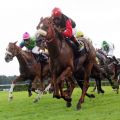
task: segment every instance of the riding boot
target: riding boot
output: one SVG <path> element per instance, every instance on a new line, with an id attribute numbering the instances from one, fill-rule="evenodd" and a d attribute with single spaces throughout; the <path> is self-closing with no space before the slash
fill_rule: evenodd
<path id="1" fill-rule="evenodd" d="M 44 62 L 46 62 L 48 58 L 45 54 L 41 53 L 39 55 L 39 61 Z"/>
<path id="2" fill-rule="evenodd" d="M 48 57 L 46 54 L 42 53 L 41 53 L 45 61 L 47 61 Z"/>
<path id="3" fill-rule="evenodd" d="M 39 59 L 38 54 L 33 53 L 33 55 L 37 62 L 39 61 Z"/>
<path id="4" fill-rule="evenodd" d="M 76 46 L 78 50 L 80 50 L 80 46 L 78 42 L 74 36 L 72 36 L 71 39 L 74 43 Z"/>
<path id="5" fill-rule="evenodd" d="M 115 62 L 116 60 L 117 65 L 119 62 L 116 58 L 115 56 L 114 56 L 112 57 Z"/>

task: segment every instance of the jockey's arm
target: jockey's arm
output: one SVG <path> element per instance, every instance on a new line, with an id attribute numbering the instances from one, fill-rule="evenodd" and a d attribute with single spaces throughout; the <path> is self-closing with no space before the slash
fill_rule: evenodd
<path id="1" fill-rule="evenodd" d="M 23 48 L 25 45 L 24 41 L 22 41 L 19 45 L 20 48 Z"/>
<path id="2" fill-rule="evenodd" d="M 36 41 L 35 37 L 31 37 L 31 40 L 30 45 L 34 47 L 36 46 Z"/>
<path id="3" fill-rule="evenodd" d="M 63 31 L 63 35 L 66 37 L 70 37 L 68 38 L 72 37 L 72 24 L 70 19 L 69 18 L 66 22 L 66 28 L 64 32 Z"/>

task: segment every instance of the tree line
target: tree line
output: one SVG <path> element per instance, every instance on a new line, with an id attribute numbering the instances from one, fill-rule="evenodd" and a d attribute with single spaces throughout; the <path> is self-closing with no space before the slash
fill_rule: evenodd
<path id="1" fill-rule="evenodd" d="M 7 84 L 11 84 L 12 80 L 13 80 L 18 76 L 14 75 L 12 76 L 0 75 L 0 85 Z"/>

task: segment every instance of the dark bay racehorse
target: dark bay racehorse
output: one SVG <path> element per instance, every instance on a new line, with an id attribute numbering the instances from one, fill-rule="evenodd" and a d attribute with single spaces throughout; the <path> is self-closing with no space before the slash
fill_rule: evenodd
<path id="1" fill-rule="evenodd" d="M 84 39 L 80 40 L 83 41 L 86 47 L 85 48 L 86 54 L 83 54 L 74 60 L 74 56 L 72 48 L 69 46 L 64 38 L 59 32 L 54 25 L 51 18 L 45 17 L 47 18 L 41 19 L 41 20 L 37 27 L 37 34 L 39 34 L 43 36 L 45 36 L 45 38 L 48 50 L 50 57 L 50 67 L 52 75 L 52 78 L 54 86 L 54 96 L 58 98 L 58 97 L 63 97 L 65 99 L 69 102 L 70 102 L 67 98 L 71 96 L 72 93 L 75 86 L 73 82 L 72 77 L 73 73 L 75 74 L 73 75 L 81 73 L 81 69 L 83 68 L 84 70 L 83 77 L 84 83 L 82 87 L 82 94 L 78 102 L 77 107 L 78 111 L 81 107 L 81 105 L 84 101 L 84 98 L 86 94 L 87 90 L 89 86 L 89 77 L 91 73 L 91 70 L 93 66 L 93 63 L 96 62 L 95 57 L 95 50 L 92 45 L 88 40 Z M 65 92 L 61 90 L 61 84 L 66 80 L 70 81 L 70 86 L 72 87 L 67 90 L 71 92 L 64 94 Z M 61 95 L 62 96 L 60 96 L 59 92 L 60 90 Z"/>
<path id="2" fill-rule="evenodd" d="M 105 78 L 109 80 L 109 82 L 113 89 L 118 89 L 118 85 L 116 84 L 116 80 L 118 76 L 119 70 L 119 66 L 118 68 L 119 64 L 118 66 L 118 61 L 115 61 L 117 60 L 113 58 L 115 57 L 111 58 L 110 58 L 105 55 L 101 49 L 99 49 L 96 51 L 96 55 L 99 61 L 99 64 L 102 69 L 106 72 L 106 76 L 105 76 L 101 79 L 105 79 Z"/>
<path id="3" fill-rule="evenodd" d="M 103 67 L 102 67 L 98 64 L 94 64 L 94 66 L 92 70 L 91 76 L 94 80 L 95 78 L 95 85 L 93 89 L 94 92 L 97 88 L 97 92 L 100 93 L 104 93 L 104 91 L 101 86 L 101 81 L 105 79 L 108 79 L 111 85 L 114 86 L 112 81 L 111 81 L 114 75 L 114 65 L 112 64 L 108 65 L 110 66 L 108 67 L 112 69 L 109 71 L 105 71 L 107 70 Z"/>
<path id="4" fill-rule="evenodd" d="M 35 100 L 36 101 L 38 101 L 40 97 L 41 93 L 41 90 L 42 92 L 44 88 L 43 85 L 43 79 L 42 79 L 43 77 L 48 75 L 49 71 L 49 64 L 47 63 L 43 65 L 40 62 L 38 63 L 35 58 L 33 54 L 30 52 L 23 51 L 21 48 L 16 45 L 16 41 L 15 43 L 9 43 L 7 48 L 6 51 L 5 57 L 5 61 L 8 62 L 12 61 L 14 57 L 16 57 L 19 63 L 19 66 L 20 74 L 16 79 L 12 81 L 11 87 L 9 93 L 9 99 L 12 99 L 13 97 L 13 90 L 16 83 L 16 82 L 25 81 L 29 79 L 30 81 L 31 79 L 31 83 L 34 89 L 32 90 L 35 91 L 35 88 L 38 94 Z M 28 88 L 29 95 L 30 97 L 31 93 L 31 85 L 29 89 Z"/>

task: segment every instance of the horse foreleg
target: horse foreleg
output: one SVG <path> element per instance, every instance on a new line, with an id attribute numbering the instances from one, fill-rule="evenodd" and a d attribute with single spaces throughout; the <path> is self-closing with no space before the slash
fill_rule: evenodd
<path id="1" fill-rule="evenodd" d="M 16 85 L 12 82 L 9 92 L 9 95 L 8 99 L 10 102 L 13 98 L 13 90 L 15 86 Z"/>
<path id="2" fill-rule="evenodd" d="M 49 91 L 51 87 L 51 82 L 45 89 L 44 91 L 47 92 Z"/>
<path id="3" fill-rule="evenodd" d="M 35 103 L 38 102 L 43 94 L 43 88 L 41 80 L 39 76 L 36 76 L 33 81 L 32 84 L 32 91 L 36 91 L 34 92 L 38 94 L 37 95 L 33 102 Z"/>
<path id="4" fill-rule="evenodd" d="M 69 102 L 71 102 L 71 95 L 67 94 L 69 93 L 65 94 L 65 92 L 63 92 L 63 84 L 65 80 L 69 81 L 71 83 L 72 80 L 72 78 L 70 81 L 70 79 L 72 76 L 72 72 L 71 67 L 67 67 L 62 73 L 58 79 L 57 81 L 60 89 L 61 97 L 65 100 Z M 74 88 L 72 85 L 73 84 L 71 84 L 70 89 L 70 94 L 71 94 Z M 72 86 L 72 90 L 71 88 Z"/>
<path id="5" fill-rule="evenodd" d="M 91 63 L 89 63 L 88 67 L 87 65 L 84 73 L 84 82 L 82 92 L 82 94 L 78 102 L 77 106 L 77 110 L 79 110 L 81 107 L 81 105 L 84 101 L 85 96 L 87 92 L 89 85 L 89 79 L 92 67 L 93 67 L 93 64 Z"/>
<path id="6" fill-rule="evenodd" d="M 32 82 L 31 80 L 28 86 L 28 95 L 29 97 L 32 96 Z"/>
<path id="7" fill-rule="evenodd" d="M 92 91 L 93 92 L 95 92 L 97 88 L 96 83 L 95 81 L 94 86 L 94 87 Z"/>
<path id="8" fill-rule="evenodd" d="M 78 79 L 79 80 L 76 79 L 78 84 L 81 89 L 82 91 L 83 89 L 83 81 L 81 81 Z M 86 96 L 90 98 L 95 98 L 95 95 L 93 94 L 86 93 Z"/>
<path id="9" fill-rule="evenodd" d="M 37 95 L 35 99 L 32 101 L 35 103 L 39 101 L 43 94 L 43 92 L 37 89 L 36 91 L 35 89 L 35 93 L 37 93 Z"/>
<path id="10" fill-rule="evenodd" d="M 87 81 L 84 81 L 84 85 L 82 90 L 82 94 L 78 102 L 77 106 L 77 110 L 81 109 L 81 105 L 84 101 L 85 96 L 89 86 L 89 80 L 85 80 Z"/>
<path id="11" fill-rule="evenodd" d="M 56 76 L 53 72 L 52 77 L 52 81 L 51 81 L 53 88 L 53 98 L 56 97 L 58 99 L 60 99 L 61 95 L 60 97 L 59 90 L 59 86 L 57 82 Z"/>
<path id="12" fill-rule="evenodd" d="M 13 79 L 9 92 L 8 100 L 11 101 L 13 98 L 13 92 L 16 82 L 21 81 L 19 80 L 24 79 L 20 77 L 22 76 L 18 76 L 14 81 Z"/>
<path id="13" fill-rule="evenodd" d="M 67 90 L 63 92 L 67 92 L 70 98 L 71 98 L 71 96 L 75 87 L 75 84 L 72 78 L 68 80 L 70 80 L 70 85 L 68 81 L 67 82 L 66 80 Z M 67 101 L 66 105 L 67 107 L 71 107 L 72 103 L 71 105 L 71 101 Z"/>
<path id="14" fill-rule="evenodd" d="M 39 76 L 35 76 L 34 80 L 32 82 L 32 90 L 36 90 L 39 89 L 41 91 L 45 90 L 43 88 L 43 84 L 40 77 Z"/>

